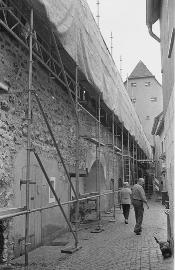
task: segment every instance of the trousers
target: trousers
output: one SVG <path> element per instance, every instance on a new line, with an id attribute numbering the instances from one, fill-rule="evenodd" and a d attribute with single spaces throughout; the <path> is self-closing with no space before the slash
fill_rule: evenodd
<path id="1" fill-rule="evenodd" d="M 142 226 L 143 216 L 144 211 L 143 202 L 138 200 L 133 200 L 133 203 L 132 201 L 134 208 L 135 214 L 136 224 L 134 230 L 135 233 L 140 232 L 141 232 L 142 229 L 141 224 Z"/>
<path id="2" fill-rule="evenodd" d="M 122 204 L 123 214 L 125 219 L 128 219 L 130 210 L 130 204 Z"/>

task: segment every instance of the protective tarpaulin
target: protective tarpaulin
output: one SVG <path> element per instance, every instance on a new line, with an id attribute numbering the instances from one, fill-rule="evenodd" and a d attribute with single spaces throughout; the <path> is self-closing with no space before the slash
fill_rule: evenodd
<path id="1" fill-rule="evenodd" d="M 102 94 L 103 99 L 106 104 L 118 117 L 121 122 L 123 122 L 125 127 L 135 139 L 146 154 L 148 158 L 152 158 L 152 154 L 151 147 L 143 131 L 143 129 L 125 88 L 120 75 L 108 50 L 98 27 L 90 10 L 85 0 L 28 0 L 33 7 L 34 11 L 38 12 L 43 19 L 48 21 L 65 49 L 77 63 L 80 69 L 85 75 L 88 81 L 95 85 Z"/>

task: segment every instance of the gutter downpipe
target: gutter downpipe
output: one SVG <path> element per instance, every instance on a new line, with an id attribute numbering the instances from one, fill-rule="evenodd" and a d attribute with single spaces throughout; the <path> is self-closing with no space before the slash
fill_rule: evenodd
<path id="1" fill-rule="evenodd" d="M 157 41 L 160 43 L 160 39 L 157 35 L 153 33 L 152 29 L 152 25 L 148 24 L 147 27 L 148 25 L 148 30 L 151 37 L 152 37 Z"/>
<path id="2" fill-rule="evenodd" d="M 152 37 L 157 41 L 160 43 L 160 39 L 157 35 L 153 33 L 152 29 L 153 21 L 152 14 L 153 16 L 153 8 L 154 0 L 146 0 L 146 24 L 148 28 L 148 31 L 151 37 Z M 155 20 L 154 21 L 155 23 Z"/>

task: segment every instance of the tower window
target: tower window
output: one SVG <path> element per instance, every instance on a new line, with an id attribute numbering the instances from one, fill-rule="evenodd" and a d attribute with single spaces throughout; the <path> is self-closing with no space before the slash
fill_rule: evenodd
<path id="1" fill-rule="evenodd" d="M 49 186 L 49 203 L 51 203 L 55 202 L 55 198 Z M 51 183 L 55 191 L 55 177 L 51 177 L 50 180 Z"/>
<path id="2" fill-rule="evenodd" d="M 136 98 L 131 98 L 131 102 L 134 103 L 136 103 Z"/>
<path id="3" fill-rule="evenodd" d="M 157 97 L 151 97 L 150 100 L 152 102 L 157 102 Z"/>
<path id="4" fill-rule="evenodd" d="M 161 146 L 162 150 L 161 148 L 163 154 L 164 151 L 164 148 L 163 141 L 161 142 Z"/>

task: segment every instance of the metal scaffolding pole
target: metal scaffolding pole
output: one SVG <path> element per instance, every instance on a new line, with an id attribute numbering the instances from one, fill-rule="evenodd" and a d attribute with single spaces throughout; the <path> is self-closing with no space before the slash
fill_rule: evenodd
<path id="1" fill-rule="evenodd" d="M 68 92 L 71 102 L 73 106 L 73 108 L 75 112 L 77 122 L 79 121 L 77 113 L 74 102 L 71 92 L 67 78 L 67 77 L 64 67 L 60 53 L 57 43 L 56 38 L 54 32 L 52 32 L 52 35 L 53 39 L 57 54 L 58 55 L 61 66 L 62 71 L 64 79 Z"/>
<path id="2" fill-rule="evenodd" d="M 132 163 L 133 167 L 133 183 L 131 184 L 134 184 L 135 180 L 135 164 L 134 151 L 134 141 L 135 143 L 134 138 L 133 136 L 133 165 Z"/>
<path id="3" fill-rule="evenodd" d="M 130 141 L 129 134 L 130 136 L 129 132 L 128 130 L 128 168 L 129 172 L 128 170 L 129 176 L 129 185 L 131 181 L 131 172 L 130 169 L 131 171 L 130 164 Z"/>
<path id="4" fill-rule="evenodd" d="M 75 111 L 76 119 L 76 169 L 75 167 L 76 173 L 76 195 L 77 201 L 76 205 L 75 218 L 75 223 L 76 235 L 78 230 L 79 212 L 79 200 L 78 202 L 79 194 L 79 126 L 78 109 L 78 105 L 79 107 L 78 100 L 78 67 L 76 63 L 76 72 L 75 79 L 76 77 L 75 88 L 75 105 L 74 103 L 70 89 L 67 78 L 63 63 L 61 57 L 58 46 L 56 40 L 54 32 L 52 32 L 52 34 L 56 50 L 60 61 L 63 74 L 64 78 L 68 91 L 69 96 L 71 100 L 73 107 Z M 78 235 L 77 237 L 76 246 L 78 245 Z M 76 38 L 77 39 L 77 35 Z M 75 41 L 77 42 L 77 40 Z"/>
<path id="5" fill-rule="evenodd" d="M 115 221 L 115 192 L 114 194 L 115 188 L 115 171 L 114 164 L 115 154 L 114 150 L 115 152 L 114 147 L 115 141 L 114 126 L 114 110 L 112 113 L 112 165 L 113 181 L 113 217 Z"/>
<path id="6" fill-rule="evenodd" d="M 79 197 L 79 121 L 76 121 L 76 169 L 76 192 L 78 199 Z M 78 244 L 78 231 L 79 213 L 79 200 L 77 200 L 76 205 L 75 219 L 76 223 L 75 222 L 76 236 L 77 236 L 76 239 L 75 245 L 77 248 Z M 78 118 L 78 67 L 76 63 L 76 98 L 75 102 L 76 114 Z"/>
<path id="7" fill-rule="evenodd" d="M 29 195 L 30 189 L 29 191 L 30 183 L 30 168 L 31 162 L 30 158 L 31 146 L 31 100 L 32 80 L 32 66 L 33 62 L 32 55 L 32 43 L 33 23 L 33 9 L 31 9 L 30 18 L 30 28 L 29 47 L 29 67 L 28 86 L 28 125 L 27 144 L 27 157 L 26 176 L 26 208 L 27 212 L 26 214 L 25 233 L 25 265 L 27 270 L 28 268 L 28 255 L 29 235 L 29 214 L 28 212 L 30 208 L 30 202 Z"/>
<path id="8" fill-rule="evenodd" d="M 37 160 L 44 175 L 51 190 L 58 204 L 58 206 L 59 206 L 62 213 L 68 225 L 70 230 L 72 233 L 75 240 L 75 248 L 77 248 L 77 238 L 76 234 L 73 230 L 71 225 L 65 213 L 59 198 L 58 197 L 56 193 L 54 188 L 53 187 L 50 180 L 42 163 L 38 155 L 34 149 L 34 153 Z"/>
<path id="9" fill-rule="evenodd" d="M 124 179 L 124 147 L 123 142 L 124 140 L 123 135 L 124 137 L 123 126 L 123 121 L 122 123 L 122 178 L 123 182 L 122 180 L 123 184 L 125 180 Z"/>
<path id="10" fill-rule="evenodd" d="M 98 139 L 97 137 L 98 143 L 96 147 L 96 154 L 97 168 L 96 181 L 98 194 L 97 207 L 97 211 L 98 225 L 96 229 L 90 232 L 93 233 L 98 233 L 103 231 L 101 223 L 101 187 L 100 170 L 100 164 L 101 146 L 101 112 L 101 94 L 100 92 L 98 99 L 98 133 Z"/>
<path id="11" fill-rule="evenodd" d="M 99 229 L 101 226 L 101 195 L 100 197 L 101 193 L 101 187 L 100 170 L 100 163 L 101 147 L 100 143 L 101 131 L 101 94 L 99 94 L 98 105 L 98 141 L 97 158 L 97 176 L 98 190 L 99 194 L 98 207 L 98 213 L 99 225 Z"/>
<path id="12" fill-rule="evenodd" d="M 115 140 L 114 135 L 114 110 L 112 113 L 112 170 L 113 180 L 114 178 L 114 145 L 115 143 L 114 138 Z"/>
<path id="13" fill-rule="evenodd" d="M 69 172 L 68 171 L 64 162 L 64 160 L 58 147 L 58 143 L 57 143 L 52 131 L 52 130 L 46 116 L 41 103 L 39 99 L 38 95 L 34 90 L 33 92 L 34 94 L 39 107 L 45 122 L 47 126 L 49 132 L 53 141 L 54 145 L 55 148 L 62 164 L 67 177 L 73 191 L 76 199 L 78 200 L 77 194 L 70 178 Z"/>
<path id="14" fill-rule="evenodd" d="M 138 181 L 138 146 L 136 141 L 136 175 Z"/>
<path id="15" fill-rule="evenodd" d="M 56 202 L 55 204 L 43 207 L 35 208 L 31 209 L 28 211 L 27 212 L 25 207 L 21 208 L 16 208 L 16 211 L 12 213 L 1 214 L 0 216 L 0 220 L 7 219 L 13 217 L 24 215 L 28 212 L 28 213 L 32 213 L 49 209 L 54 208 L 59 206 Z M 94 195 L 83 198 L 80 198 L 79 201 L 84 201 L 90 199 L 97 198 L 99 197 L 98 193 L 97 195 Z M 68 205 L 74 203 L 76 203 L 76 200 L 69 200 L 71 201 L 60 202 L 61 206 Z M 113 194 L 113 191 L 110 190 L 104 193 L 101 193 L 101 196 L 105 196 L 108 195 Z M 33 149 L 34 153 L 36 153 L 35 149 Z M 115 191 L 115 193 L 118 193 L 118 191 Z M 83 194 L 86 195 L 90 193 L 88 193 Z M 48 177 L 49 181 L 51 180 Z M 38 154 L 37 156 L 39 157 Z M 44 169 L 44 166 L 43 167 Z"/>
<path id="16" fill-rule="evenodd" d="M 62 164 L 68 177 L 69 182 L 72 188 L 75 195 L 76 201 L 77 203 L 78 199 L 77 194 L 73 185 L 71 181 L 70 176 L 64 163 L 64 161 L 60 152 L 54 136 L 48 121 L 41 104 L 38 96 L 34 90 L 34 94 L 35 96 L 41 112 L 42 114 L 51 136 L 55 147 L 57 151 L 57 153 L 60 158 Z M 75 239 L 75 248 L 69 247 L 61 251 L 63 253 L 72 253 L 76 251 L 82 247 L 79 246 L 78 248 L 78 242 L 77 235 L 73 230 L 70 223 L 65 214 L 64 211 L 61 206 L 60 201 L 57 196 L 56 193 L 52 187 L 51 189 L 55 197 L 57 202 L 60 207 L 62 213 L 71 231 Z M 43 172 L 50 187 L 52 186 L 43 165 L 42 164 L 36 152 L 34 150 L 35 157 L 36 157 Z"/>
<path id="17" fill-rule="evenodd" d="M 141 160 L 144 160 L 144 153 L 145 152 L 141 151 Z M 144 177 L 144 171 L 142 167 L 142 177 Z"/>
<path id="18" fill-rule="evenodd" d="M 118 134 L 117 123 L 115 127 L 116 127 L 116 135 L 114 136 L 115 138 L 115 145 L 118 146 L 118 142 L 117 138 Z"/>
<path id="19" fill-rule="evenodd" d="M 140 160 L 142 160 L 142 152 L 140 148 Z"/>

